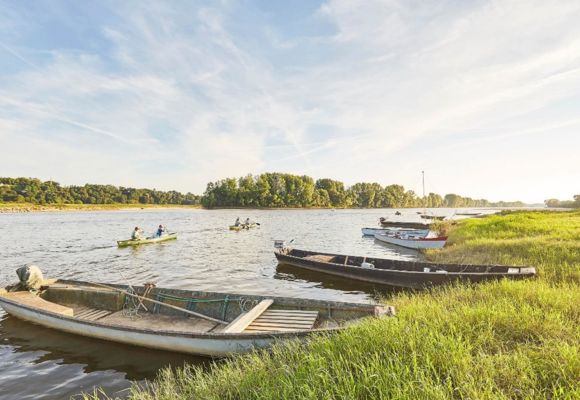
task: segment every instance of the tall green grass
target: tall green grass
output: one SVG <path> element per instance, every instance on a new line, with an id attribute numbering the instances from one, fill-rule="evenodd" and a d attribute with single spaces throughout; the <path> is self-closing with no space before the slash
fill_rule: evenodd
<path id="1" fill-rule="evenodd" d="M 451 245 L 443 251 L 428 253 L 428 257 L 438 261 L 484 262 L 534 265 L 540 270 L 537 278 L 525 281 L 498 281 L 476 286 L 462 285 L 443 287 L 420 293 L 402 293 L 384 301 L 397 306 L 397 318 L 373 319 L 331 337 L 321 336 L 304 343 L 295 342 L 277 346 L 270 352 L 259 352 L 235 358 L 205 372 L 192 366 L 174 371 L 165 368 L 147 388 L 133 387 L 130 398 L 142 400 L 157 399 L 536 399 L 580 399 L 580 246 L 580 212 L 552 213 L 526 212 L 464 221 L 450 232 Z"/>

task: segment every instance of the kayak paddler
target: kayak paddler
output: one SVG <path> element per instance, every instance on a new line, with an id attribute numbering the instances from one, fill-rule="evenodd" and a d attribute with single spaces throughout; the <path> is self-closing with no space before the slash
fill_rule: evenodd
<path id="1" fill-rule="evenodd" d="M 161 225 L 159 225 L 157 232 L 157 236 L 160 237 L 166 232 L 166 229 Z"/>
<path id="2" fill-rule="evenodd" d="M 141 232 L 142 232 L 139 227 L 135 227 L 133 233 L 132 231 L 131 239 L 133 240 L 137 240 L 141 239 Z"/>
<path id="3" fill-rule="evenodd" d="M 234 224 L 234 226 L 240 226 L 241 224 L 240 219 L 238 216 Z"/>

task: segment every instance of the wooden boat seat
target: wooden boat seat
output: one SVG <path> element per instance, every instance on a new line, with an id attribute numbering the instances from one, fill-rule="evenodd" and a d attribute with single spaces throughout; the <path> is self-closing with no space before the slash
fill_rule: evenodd
<path id="1" fill-rule="evenodd" d="M 75 318 L 92 321 L 96 321 L 113 314 L 113 311 L 98 309 L 86 307 L 81 307 L 76 309 L 75 310 Z"/>
<path id="2" fill-rule="evenodd" d="M 2 297 L 29 307 L 36 308 L 41 310 L 59 314 L 72 317 L 74 313 L 73 309 L 62 305 L 47 301 L 36 295 L 27 291 L 20 291 L 18 292 L 8 292 L 0 294 Z"/>
<path id="3" fill-rule="evenodd" d="M 240 333 L 242 332 L 273 303 L 273 299 L 264 299 L 248 312 L 240 314 L 236 319 L 229 324 L 223 329 L 223 333 Z"/>
<path id="4" fill-rule="evenodd" d="M 319 254 L 315 255 L 310 255 L 303 258 L 305 259 L 320 262 L 331 262 L 334 260 L 335 256 L 329 255 L 322 255 Z"/>
<path id="5" fill-rule="evenodd" d="M 261 332 L 281 332 L 307 330 L 311 330 L 313 327 L 318 317 L 319 311 L 293 310 L 276 310 L 272 309 L 264 312 L 250 323 L 244 331 L 248 333 Z"/>

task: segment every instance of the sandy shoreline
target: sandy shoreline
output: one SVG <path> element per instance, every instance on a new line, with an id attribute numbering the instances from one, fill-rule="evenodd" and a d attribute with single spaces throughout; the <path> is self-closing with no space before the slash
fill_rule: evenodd
<path id="1" fill-rule="evenodd" d="M 158 205 L 129 205 L 125 206 L 121 205 L 68 205 L 54 206 L 32 205 L 18 205 L 0 204 L 0 214 L 4 214 L 50 212 L 76 212 L 99 211 L 137 211 L 160 210 L 200 210 L 202 206 Z"/>

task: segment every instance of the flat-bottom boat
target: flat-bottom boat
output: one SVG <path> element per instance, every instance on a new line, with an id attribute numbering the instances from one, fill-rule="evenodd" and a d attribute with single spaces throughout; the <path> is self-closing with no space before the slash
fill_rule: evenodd
<path id="1" fill-rule="evenodd" d="M 274 252 L 280 264 L 285 264 L 309 270 L 361 281 L 397 287 L 410 288 L 422 288 L 459 281 L 480 282 L 502 278 L 519 279 L 533 277 L 536 271 L 534 267 L 493 265 L 443 264 L 426 262 L 385 259 L 317 252 L 281 247 Z"/>
<path id="2" fill-rule="evenodd" d="M 387 243 L 413 249 L 439 249 L 444 247 L 447 240 L 447 236 L 430 237 L 427 235 L 424 236 L 405 233 L 397 233 L 390 232 L 386 233 L 375 234 L 374 236 L 376 240 Z"/>
<path id="3" fill-rule="evenodd" d="M 67 280 L 53 280 L 35 293 L 26 290 L 10 291 L 0 288 L 0 305 L 12 316 L 53 329 L 83 336 L 156 349 L 217 357 L 246 352 L 256 348 L 264 348 L 279 340 L 305 337 L 313 333 L 338 331 L 366 317 L 376 317 L 393 314 L 394 309 L 389 306 L 302 299 L 284 297 L 262 296 L 158 288 L 150 286 L 138 287 Z"/>
<path id="4" fill-rule="evenodd" d="M 133 239 L 117 241 L 118 247 L 122 247 L 135 246 L 143 244 L 163 242 L 165 241 L 177 239 L 177 233 L 170 233 L 160 236 L 155 236 L 149 237 L 142 239 Z"/>

